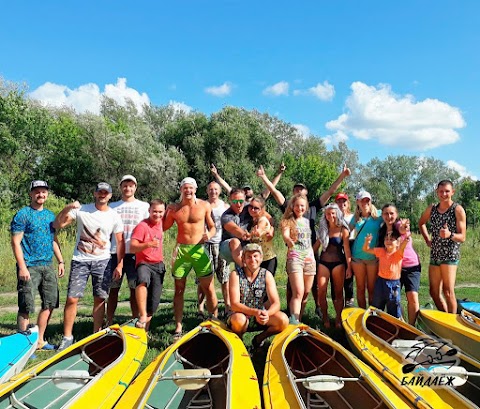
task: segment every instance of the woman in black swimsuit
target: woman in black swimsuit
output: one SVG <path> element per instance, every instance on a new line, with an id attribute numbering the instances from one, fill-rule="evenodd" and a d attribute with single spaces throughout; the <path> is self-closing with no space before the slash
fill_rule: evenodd
<path id="1" fill-rule="evenodd" d="M 328 316 L 327 293 L 328 283 L 331 276 L 335 288 L 334 304 L 336 313 L 335 328 L 341 328 L 341 313 L 344 305 L 343 288 L 345 277 L 351 277 L 352 272 L 350 267 L 351 257 L 349 242 L 349 228 L 338 205 L 332 204 L 325 207 L 323 216 L 320 221 L 317 233 L 317 246 L 322 246 L 317 273 L 318 287 L 318 297 L 323 316 L 323 323 L 325 328 L 329 328 L 330 324 Z"/>

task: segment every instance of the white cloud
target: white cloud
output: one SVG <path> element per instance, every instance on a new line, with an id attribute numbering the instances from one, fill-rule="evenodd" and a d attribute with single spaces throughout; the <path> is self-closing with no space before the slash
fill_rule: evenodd
<path id="1" fill-rule="evenodd" d="M 275 96 L 279 96 L 283 95 L 288 96 L 289 92 L 289 83 L 285 81 L 281 81 L 277 83 L 272 85 L 265 88 L 262 92 L 264 95 Z"/>
<path id="2" fill-rule="evenodd" d="M 193 111 L 193 108 L 186 104 L 182 102 L 174 101 L 171 100 L 168 105 L 172 107 L 177 112 L 182 112 L 186 114 L 187 114 Z"/>
<path id="3" fill-rule="evenodd" d="M 346 134 L 342 131 L 338 131 L 331 135 L 327 135 L 326 137 L 321 138 L 327 146 L 328 145 L 338 145 L 339 142 L 345 142 L 349 139 L 347 134 Z"/>
<path id="4" fill-rule="evenodd" d="M 354 82 L 351 86 L 352 92 L 346 102 L 346 112 L 336 119 L 327 123 L 326 127 L 333 131 L 339 131 L 363 140 L 374 140 L 383 145 L 407 148 L 413 150 L 426 150 L 445 145 L 454 143 L 459 140 L 459 135 L 455 129 L 463 128 L 466 124 L 459 109 L 436 99 L 427 99 L 417 102 L 412 95 L 399 96 L 393 93 L 389 85 L 381 84 L 376 87 L 359 82 Z"/>
<path id="5" fill-rule="evenodd" d="M 319 83 L 315 86 L 304 90 L 298 89 L 300 90 L 294 90 L 293 94 L 297 96 L 302 95 L 310 95 L 315 97 L 323 101 L 331 101 L 335 94 L 335 90 L 334 86 L 327 81 L 324 81 L 323 84 Z"/>
<path id="6" fill-rule="evenodd" d="M 227 96 L 231 94 L 233 87 L 231 83 L 225 82 L 225 83 L 219 86 L 213 86 L 205 88 L 205 92 L 208 94 L 218 97 L 223 97 Z"/>
<path id="7" fill-rule="evenodd" d="M 102 93 L 99 86 L 93 83 L 84 84 L 75 89 L 71 89 L 64 85 L 47 82 L 30 93 L 31 98 L 40 101 L 43 105 L 57 107 L 68 106 L 80 113 L 90 112 L 96 114 L 100 113 L 101 100 L 105 96 L 113 99 L 120 105 L 124 106 L 129 98 L 141 113 L 145 104 L 149 104 L 150 100 L 146 93 L 140 93 L 134 89 L 127 86 L 127 82 L 126 78 L 118 78 L 116 84 L 106 84 Z"/>
<path id="8" fill-rule="evenodd" d="M 473 180 L 478 180 L 478 178 L 474 175 L 469 172 L 468 171 L 465 166 L 462 165 L 457 162 L 452 160 L 448 160 L 447 162 L 447 166 L 456 171 L 460 174 L 461 177 L 468 177 L 472 179 Z"/>
<path id="9" fill-rule="evenodd" d="M 296 128 L 297 132 L 304 138 L 308 138 L 311 134 L 311 131 L 309 127 L 305 125 L 301 124 L 293 124 L 293 127 Z"/>

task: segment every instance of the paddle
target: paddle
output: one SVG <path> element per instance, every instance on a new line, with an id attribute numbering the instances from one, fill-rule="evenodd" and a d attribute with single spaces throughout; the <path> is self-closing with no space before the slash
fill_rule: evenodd
<path id="1" fill-rule="evenodd" d="M 51 379 L 57 388 L 64 390 L 70 390 L 77 389 L 85 385 L 87 381 L 95 378 L 89 374 L 87 370 L 57 370 L 51 375 L 43 375 L 35 376 L 31 379 Z"/>
<path id="2" fill-rule="evenodd" d="M 417 366 L 421 366 L 425 364 L 431 364 L 435 363 L 436 360 L 438 364 L 453 364 L 457 363 L 457 360 L 443 361 L 441 361 L 436 357 L 429 356 L 426 360 L 420 362 L 405 364 L 402 368 L 402 372 L 405 374 L 412 372 Z M 445 356 L 454 356 L 458 353 L 457 349 L 453 348 L 452 348 L 448 350 L 441 356 L 440 360 L 441 359 Z"/>
<path id="3" fill-rule="evenodd" d="M 304 387 L 308 389 L 316 392 L 327 391 L 335 391 L 339 390 L 343 388 L 345 382 L 354 381 L 358 381 L 363 380 L 361 376 L 357 378 L 349 378 L 341 377 L 330 375 L 316 375 L 311 377 L 295 379 L 295 382 L 302 382 Z"/>
<path id="4" fill-rule="evenodd" d="M 172 376 L 164 377 L 159 375 L 158 381 L 169 380 L 173 380 L 176 385 L 181 388 L 185 390 L 196 390 L 201 388 L 207 384 L 211 378 L 222 378 L 224 374 L 212 375 L 209 369 L 205 368 L 200 368 L 198 369 L 191 369 L 175 370 Z"/>
<path id="5" fill-rule="evenodd" d="M 470 372 L 466 370 L 466 368 L 459 366 L 454 366 L 447 368 L 442 366 L 438 366 L 440 367 L 435 367 L 429 370 L 430 373 L 437 376 L 452 376 L 456 378 L 452 381 L 453 386 L 460 386 L 466 383 L 469 376 L 480 377 L 480 373 L 476 372 Z"/>

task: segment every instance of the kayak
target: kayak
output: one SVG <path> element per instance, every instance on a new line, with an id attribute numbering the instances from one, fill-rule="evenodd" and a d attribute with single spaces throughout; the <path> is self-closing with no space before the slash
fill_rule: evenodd
<path id="1" fill-rule="evenodd" d="M 358 409 L 381 408 L 412 408 L 413 406 L 373 370 L 338 343 L 329 337 L 303 324 L 290 325 L 281 333 L 275 336 L 269 348 L 266 361 L 263 383 L 264 409 L 299 408 L 354 408 Z"/>
<path id="2" fill-rule="evenodd" d="M 480 331 L 480 318 L 466 310 L 462 310 L 460 314 L 460 318 L 461 318 L 464 324 L 477 331 Z"/>
<path id="3" fill-rule="evenodd" d="M 371 307 L 367 310 L 359 308 L 347 308 L 342 311 L 342 322 L 353 351 L 389 381 L 417 407 L 434 409 L 461 408 L 477 408 L 480 403 L 480 363 L 472 358 L 463 354 L 447 343 L 427 335 L 416 328 L 378 309 Z"/>
<path id="4" fill-rule="evenodd" d="M 458 310 L 458 312 L 461 312 L 461 310 L 466 310 L 472 314 L 477 315 L 475 316 L 480 317 L 480 302 L 477 302 L 465 300 L 457 300 Z"/>
<path id="5" fill-rule="evenodd" d="M 480 326 L 474 330 L 475 322 L 475 318 L 480 322 L 480 319 L 464 310 L 459 314 L 452 314 L 436 310 L 420 309 L 419 321 L 429 332 L 438 337 L 451 341 L 451 343 L 458 347 L 465 353 L 480 361 Z"/>
<path id="6" fill-rule="evenodd" d="M 218 320 L 213 319 L 203 322 L 157 356 L 152 363 L 147 366 L 130 385 L 115 408 L 200 408 L 227 408 L 250 409 L 261 407 L 260 391 L 257 377 L 249 355 L 241 339 Z"/>
<path id="7" fill-rule="evenodd" d="M 135 375 L 147 350 L 147 340 L 145 330 L 136 328 L 133 324 L 120 326 L 114 325 L 87 337 L 59 352 L 52 357 L 10 379 L 10 381 L 0 386 L 0 408 L 40 408 L 44 409 L 69 408 L 112 408 L 123 393 Z"/>
<path id="8" fill-rule="evenodd" d="M 0 338 L 0 383 L 3 383 L 7 381 L 13 376 L 22 371 L 29 358 L 36 350 L 38 343 L 38 326 L 35 325 L 29 328 L 25 331 L 16 333 L 11 335 Z"/>

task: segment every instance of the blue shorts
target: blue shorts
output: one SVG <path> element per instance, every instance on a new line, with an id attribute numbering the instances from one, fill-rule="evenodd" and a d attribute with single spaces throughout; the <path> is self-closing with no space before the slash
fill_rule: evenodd
<path id="1" fill-rule="evenodd" d="M 401 286 L 405 288 L 405 292 L 409 292 L 413 291 L 418 293 L 420 284 L 421 268 L 421 263 L 420 265 L 409 267 L 405 267 L 401 269 L 401 279 L 400 277 Z"/>
<path id="2" fill-rule="evenodd" d="M 377 308 L 382 310 L 387 309 L 387 313 L 397 318 L 402 317 L 400 293 L 400 280 L 393 280 L 385 279 L 381 277 L 377 277 L 375 284 L 373 301 L 372 305 Z"/>

